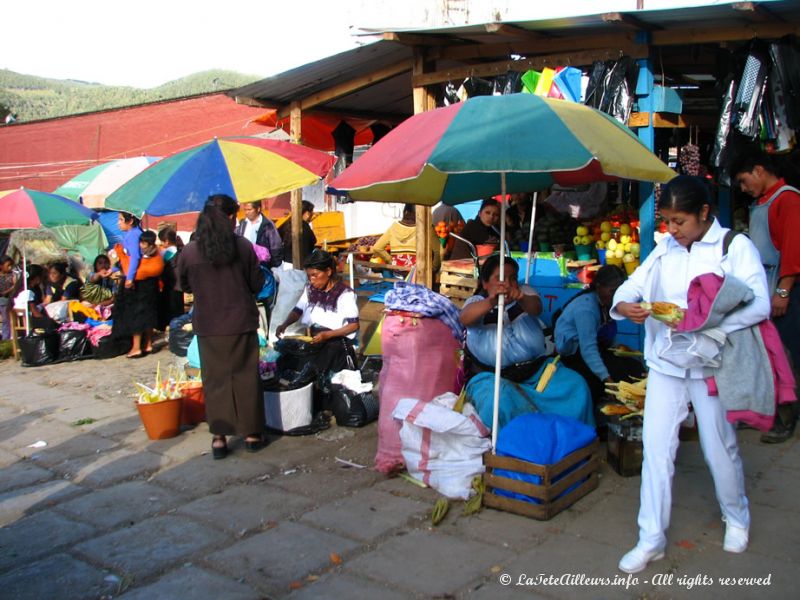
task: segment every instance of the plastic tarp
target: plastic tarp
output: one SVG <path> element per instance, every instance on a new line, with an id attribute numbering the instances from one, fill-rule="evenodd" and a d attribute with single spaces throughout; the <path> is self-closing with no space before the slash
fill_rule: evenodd
<path id="1" fill-rule="evenodd" d="M 90 265 L 99 254 L 104 254 L 108 245 L 108 240 L 102 227 L 98 224 L 90 225 L 66 225 L 54 227 L 50 229 L 60 247 L 64 249 L 69 253 L 76 253 L 81 255 L 86 263 Z"/>
<path id="2" fill-rule="evenodd" d="M 507 456 L 542 465 L 553 465 L 573 452 L 589 445 L 595 440 L 596 434 L 594 428 L 574 419 L 559 415 L 537 413 L 522 415 L 514 419 L 499 433 L 497 441 L 497 455 Z M 494 475 L 541 485 L 541 477 L 519 472 L 496 469 Z M 496 488 L 495 493 L 530 502 L 540 502 L 534 498 Z M 565 475 L 581 464 L 579 464 L 561 474 Z M 564 491 L 562 495 L 577 486 L 580 482 Z"/>

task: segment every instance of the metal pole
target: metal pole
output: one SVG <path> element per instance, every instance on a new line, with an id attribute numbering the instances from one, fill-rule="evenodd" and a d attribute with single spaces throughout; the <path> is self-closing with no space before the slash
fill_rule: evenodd
<path id="1" fill-rule="evenodd" d="M 538 192 L 534 192 L 530 220 L 530 226 L 528 242 L 527 261 L 524 281 L 526 285 L 529 284 L 533 251 L 532 249 L 533 243 L 534 224 L 536 212 L 536 206 L 538 198 Z"/>
<path id="2" fill-rule="evenodd" d="M 497 311 L 498 309 L 494 390 L 492 430 L 492 452 L 496 455 L 496 449 L 499 415 L 501 373 L 502 353 L 502 337 L 504 321 L 504 294 L 499 294 L 498 299 Z M 499 280 L 505 282 L 505 252 L 506 222 L 506 174 L 501 172 L 501 196 L 500 251 Z"/>

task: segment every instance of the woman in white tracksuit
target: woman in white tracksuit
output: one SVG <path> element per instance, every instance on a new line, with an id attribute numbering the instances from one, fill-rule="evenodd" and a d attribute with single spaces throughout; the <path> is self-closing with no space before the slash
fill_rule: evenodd
<path id="1" fill-rule="evenodd" d="M 735 429 L 728 421 L 718 398 L 709 396 L 701 368 L 682 369 L 661 358 L 668 341 L 669 326 L 648 317 L 650 313 L 639 305 L 640 301 L 666 301 L 686 308 L 689 283 L 699 275 L 711 272 L 735 277 L 748 285 L 756 297 L 751 303 L 725 317 L 720 327 L 727 333 L 751 326 L 769 317 L 770 307 L 766 276 L 756 249 L 745 235 L 734 236 L 725 255 L 723 248 L 725 230 L 711 214 L 711 201 L 706 184 L 698 178 L 678 176 L 663 189 L 658 209 L 670 232 L 615 294 L 610 316 L 645 324 L 645 357 L 649 370 L 643 433 L 644 454 L 638 523 L 640 536 L 637 545 L 620 560 L 619 569 L 633 574 L 644 569 L 648 563 L 664 556 L 672 499 L 671 489 L 680 423 L 688 416 L 688 403 L 692 405 L 697 419 L 701 446 L 712 475 L 726 528 L 723 549 L 730 552 L 743 552 L 747 547 L 750 521 L 742 463 L 737 444 Z"/>

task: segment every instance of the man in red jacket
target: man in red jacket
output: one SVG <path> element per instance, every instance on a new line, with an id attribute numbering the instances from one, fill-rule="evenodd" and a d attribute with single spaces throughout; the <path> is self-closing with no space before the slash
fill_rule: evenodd
<path id="1" fill-rule="evenodd" d="M 772 159 L 767 153 L 758 152 L 741 156 L 732 171 L 742 191 L 756 199 L 750 209 L 749 236 L 759 251 L 766 270 L 772 298 L 772 318 L 791 359 L 796 378 L 800 369 L 800 285 L 795 285 L 800 269 L 800 191 L 786 183 L 779 175 Z M 780 443 L 792 437 L 797 419 L 797 403 L 780 406 L 773 429 L 761 437 L 762 441 L 768 443 Z"/>

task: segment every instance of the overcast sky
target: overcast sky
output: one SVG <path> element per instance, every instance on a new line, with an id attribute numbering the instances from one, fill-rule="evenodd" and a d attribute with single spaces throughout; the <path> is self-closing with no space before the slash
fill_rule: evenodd
<path id="1" fill-rule="evenodd" d="M 352 36 L 350 26 L 397 28 L 422 26 L 426 20 L 441 20 L 442 0 L 26 0 L 4 5 L 2 34 L 0 38 L 0 67 L 27 74 L 60 79 L 69 78 L 111 85 L 154 87 L 190 74 L 211 69 L 228 69 L 262 78 L 354 47 L 365 39 Z M 489 22 L 495 14 L 510 20 L 597 13 L 620 10 L 635 11 L 636 0 L 560 0 L 550 3 L 539 0 L 471 0 L 469 13 L 471 22 Z M 722 0 L 644 0 L 646 10 L 700 4 L 728 3 Z"/>

